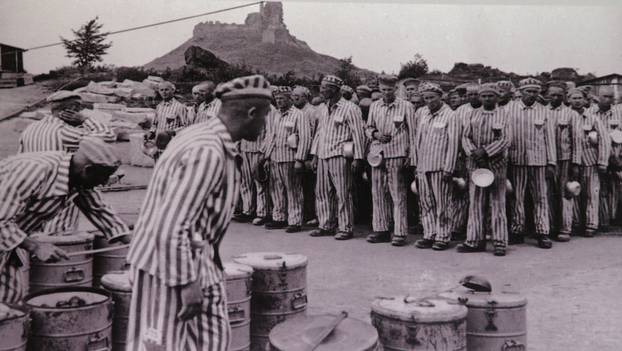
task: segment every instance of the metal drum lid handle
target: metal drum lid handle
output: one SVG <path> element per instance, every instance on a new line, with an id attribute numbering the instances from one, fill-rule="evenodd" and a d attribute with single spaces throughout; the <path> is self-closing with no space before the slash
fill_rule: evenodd
<path id="1" fill-rule="evenodd" d="M 515 341 L 516 340 L 506 340 L 503 345 L 501 351 L 525 351 L 526 349 L 525 345 L 523 343 Z"/>
<path id="2" fill-rule="evenodd" d="M 233 320 L 235 316 L 236 317 L 240 317 L 238 318 L 243 319 L 245 318 L 245 310 L 242 308 L 238 306 L 228 307 L 228 315 L 230 320 Z"/>
<path id="3" fill-rule="evenodd" d="M 85 274 L 83 270 L 73 267 L 71 269 L 65 272 L 64 271 L 63 277 L 64 275 L 64 281 L 68 283 L 77 282 L 83 281 L 85 278 Z"/>
<path id="4" fill-rule="evenodd" d="M 98 332 L 97 334 L 89 338 L 87 346 L 87 351 L 110 351 L 109 343 L 108 341 L 108 337 L 104 335 L 100 335 Z"/>
<path id="5" fill-rule="evenodd" d="M 294 293 L 294 298 L 292 299 L 291 304 L 292 309 L 297 310 L 305 308 L 307 304 L 307 298 L 306 294 L 302 293 L 296 293 L 295 295 Z"/>

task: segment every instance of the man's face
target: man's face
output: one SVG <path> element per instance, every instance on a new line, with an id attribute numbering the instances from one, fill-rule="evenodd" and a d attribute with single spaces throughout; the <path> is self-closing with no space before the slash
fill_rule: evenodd
<path id="1" fill-rule="evenodd" d="M 289 96 L 288 96 L 284 94 L 276 94 L 275 97 L 276 106 L 281 110 L 286 110 L 290 108 L 292 103 L 292 101 Z"/>
<path id="2" fill-rule="evenodd" d="M 416 94 L 417 92 L 417 86 L 414 84 L 408 84 L 410 85 L 406 85 L 405 89 L 408 99 L 412 101 L 412 96 Z"/>
<path id="3" fill-rule="evenodd" d="M 340 89 L 334 85 L 330 84 L 326 82 L 321 82 L 320 87 L 320 94 L 327 100 L 333 98 L 339 94 Z"/>
<path id="4" fill-rule="evenodd" d="M 294 105 L 299 108 L 303 107 L 307 102 L 307 99 L 305 95 L 297 92 L 295 92 L 291 94 L 291 97 Z"/>
<path id="5" fill-rule="evenodd" d="M 535 103 L 538 97 L 539 93 L 539 89 L 535 88 L 526 88 L 521 90 L 522 94 L 521 98 L 524 103 L 528 105 Z"/>
<path id="6" fill-rule="evenodd" d="M 599 95 L 599 106 L 604 109 L 606 109 L 610 108 L 613 103 L 614 99 L 614 95 L 613 92 L 604 92 Z"/>
<path id="7" fill-rule="evenodd" d="M 267 115 L 270 111 L 270 101 L 267 99 L 256 99 L 249 107 L 246 118 L 248 122 L 244 129 L 247 130 L 247 134 L 243 138 L 247 140 L 254 141 L 261 135 L 265 125 Z"/>
<path id="8" fill-rule="evenodd" d="M 394 100 L 395 98 L 396 86 L 387 84 L 380 83 L 379 85 L 379 89 L 382 95 L 383 100 L 389 102 Z"/>
<path id="9" fill-rule="evenodd" d="M 158 88 L 159 93 L 164 100 L 168 100 L 172 98 L 173 96 L 174 91 L 173 88 L 167 85 L 163 86 L 162 86 Z"/>
<path id="10" fill-rule="evenodd" d="M 207 94 L 208 94 L 206 89 L 204 88 L 198 88 L 200 89 L 195 89 L 192 91 L 192 95 L 195 103 L 198 104 L 199 104 L 206 100 Z"/>
<path id="11" fill-rule="evenodd" d="M 569 98 L 569 102 L 572 108 L 577 109 L 583 108 L 585 104 L 585 100 L 587 100 L 581 94 L 577 93 L 573 93 Z"/>
<path id="12" fill-rule="evenodd" d="M 455 110 L 455 109 L 461 105 L 462 101 L 462 99 L 458 93 L 453 93 L 449 95 L 449 97 L 448 101 L 451 108 Z"/>
<path id="13" fill-rule="evenodd" d="M 357 89 L 356 92 L 359 98 L 361 99 L 365 98 L 369 98 L 370 96 L 370 92 L 366 90 L 362 89 Z"/>
<path id="14" fill-rule="evenodd" d="M 434 110 L 438 109 L 442 104 L 441 95 L 437 93 L 433 92 L 423 92 L 422 95 L 423 99 L 425 103 L 429 108 L 429 109 Z"/>
<path id="15" fill-rule="evenodd" d="M 486 109 L 490 110 L 495 108 L 496 104 L 497 104 L 498 98 L 497 94 L 496 94 L 492 92 L 485 91 L 480 94 L 478 94 L 478 98 L 481 102 L 483 107 Z"/>
<path id="16" fill-rule="evenodd" d="M 466 97 L 466 99 L 469 103 L 474 104 L 478 104 L 480 103 L 479 96 L 478 92 L 473 90 L 467 90 Z"/>

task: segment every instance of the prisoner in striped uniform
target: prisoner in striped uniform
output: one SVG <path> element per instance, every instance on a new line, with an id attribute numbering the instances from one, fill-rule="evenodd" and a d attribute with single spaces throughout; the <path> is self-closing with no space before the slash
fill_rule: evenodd
<path id="1" fill-rule="evenodd" d="M 137 222 L 133 241 L 128 254 L 128 260 L 131 264 L 132 295 L 128 331 L 127 350 L 228 350 L 230 337 L 223 272 L 218 249 L 232 217 L 239 190 L 238 156 L 235 142 L 243 138 L 254 140 L 260 135 L 269 107 L 270 92 L 268 82 L 261 76 L 241 77 L 220 85 L 215 93 L 223 102 L 219 115 L 207 122 L 193 125 L 180 132 L 163 153 L 155 168 Z"/>
<path id="2" fill-rule="evenodd" d="M 107 142 L 116 141 L 116 135 L 109 127 L 98 121 L 86 117 L 79 112 L 82 108 L 80 95 L 74 92 L 61 90 L 49 96 L 46 100 L 51 103 L 51 114 L 44 117 L 40 120 L 29 125 L 20 135 L 18 153 L 48 151 L 66 151 L 71 152 L 75 151 L 83 137 L 88 136 L 98 137 Z M 45 233 L 59 233 L 77 230 L 79 210 L 76 206 L 69 205 L 42 226 Z"/>
<path id="3" fill-rule="evenodd" d="M 338 240 L 346 240 L 353 237 L 352 171 L 357 172 L 360 168 L 364 153 L 364 147 L 365 141 L 362 116 L 360 108 L 351 102 L 341 98 L 339 90 L 343 82 L 339 77 L 328 75 L 323 78 L 320 87 L 320 92 L 327 101 L 317 107 L 318 119 L 318 126 L 313 142 L 311 151 L 314 156 L 313 163 L 313 168 L 317 170 L 316 197 L 316 207 L 319 224 L 319 228 L 309 234 L 313 236 L 320 236 L 333 235 L 336 226 L 338 231 L 334 238 Z M 352 155 L 348 154 L 351 146 Z"/>
<path id="4" fill-rule="evenodd" d="M 373 243 L 390 241 L 395 246 L 402 246 L 406 244 L 406 237 L 408 229 L 406 187 L 404 179 L 404 169 L 409 166 L 409 134 L 415 132 L 414 108 L 411 103 L 396 97 L 395 95 L 398 78 L 394 76 L 382 75 L 379 79 L 379 89 L 383 95 L 382 99 L 372 103 L 366 126 L 366 135 L 376 150 L 382 154 L 384 164 L 372 168 L 372 198 L 373 202 L 372 227 L 374 232 L 367 236 L 367 241 Z M 392 239 L 390 232 L 392 222 L 393 224 L 393 234 Z"/>
<path id="5" fill-rule="evenodd" d="M 309 152 L 305 161 L 305 171 L 303 175 L 303 196 L 304 200 L 303 213 L 303 217 L 307 225 L 317 226 L 317 222 L 315 210 L 315 175 L 311 168 L 310 162 L 311 163 L 312 156 Z M 309 124 L 311 132 L 311 140 L 313 140 L 317 126 L 316 108 L 307 101 L 311 98 L 311 94 L 308 88 L 301 86 L 296 86 L 292 91 L 292 100 L 295 107 L 302 111 L 303 117 Z"/>
<path id="6" fill-rule="evenodd" d="M 24 153 L 13 156 L 0 161 L 0 303 L 19 303 L 29 282 L 24 281 L 19 268 L 27 264 L 31 254 L 43 261 L 53 261 L 65 257 L 63 251 L 50 244 L 39 242 L 29 236 L 43 229 L 43 225 L 70 204 L 75 204 L 95 226 L 109 239 L 127 234 L 129 228 L 104 202 L 100 193 L 94 187 L 106 182 L 108 178 L 119 166 L 120 162 L 109 146 L 95 138 L 84 138 L 75 154 L 59 151 Z"/>
<path id="7" fill-rule="evenodd" d="M 191 121 L 188 118 L 188 112 L 186 106 L 178 101 L 174 98 L 175 86 L 169 82 L 165 81 L 158 84 L 158 91 L 163 100 L 156 106 L 156 114 L 151 128 L 149 132 L 146 136 L 146 140 L 154 140 L 159 151 L 153 155 L 156 161 L 172 137 L 179 131 L 190 124 Z"/>
<path id="8" fill-rule="evenodd" d="M 557 163 L 557 172 L 555 177 L 550 179 L 548 186 L 551 232 L 555 241 L 568 241 L 572 232 L 574 200 L 566 194 L 566 184 L 572 179 L 576 179 L 579 170 L 580 158 L 579 147 L 581 134 L 576 130 L 578 114 L 565 105 L 565 82 L 550 82 L 547 94 L 551 104 L 547 107 L 554 124 L 555 132 Z"/>
<path id="9" fill-rule="evenodd" d="M 308 155 L 311 144 L 311 129 L 308 121 L 300 110 L 293 106 L 291 98 L 291 88 L 282 85 L 274 94 L 278 110 L 270 116 L 272 119 L 265 144 L 264 157 L 262 164 L 266 161 L 270 161 L 270 191 L 272 202 L 272 222 L 266 223 L 266 229 L 278 229 L 286 227 L 286 232 L 291 233 L 300 231 L 303 223 L 303 202 L 302 175 L 304 171 L 304 163 Z"/>
<path id="10" fill-rule="evenodd" d="M 617 175 L 618 169 L 616 169 L 612 163 L 606 173 L 601 176 L 601 187 L 599 211 L 599 225 L 602 230 L 607 230 L 611 221 L 616 218 L 619 198 L 618 194 L 622 189 L 622 185 Z M 601 121 L 607 131 L 608 136 L 614 130 L 622 131 L 622 114 L 612 107 L 614 96 L 613 88 L 607 87 L 601 87 L 599 90 L 599 102 L 591 113 Z M 622 152 L 622 145 L 613 143 L 609 144 L 610 156 L 611 159 L 619 160 Z"/>
<path id="11" fill-rule="evenodd" d="M 577 89 L 572 89 L 569 94 L 569 101 L 572 107 L 578 114 L 576 129 L 579 135 L 580 143 L 579 142 L 581 160 L 579 176 L 579 181 L 581 185 L 581 193 L 575 204 L 575 210 L 574 214 L 579 223 L 577 231 L 588 237 L 594 236 L 599 227 L 599 207 L 601 183 L 598 175 L 604 175 L 607 171 L 609 152 L 610 139 L 606 128 L 602 121 L 596 115 L 587 112 L 584 107 L 584 100 L 587 98 L 584 91 Z"/>
<path id="12" fill-rule="evenodd" d="M 456 164 L 460 139 L 459 130 L 459 122 L 451 108 L 442 102 L 441 98 L 443 91 L 437 84 L 425 82 L 418 86 L 427 106 L 420 110 L 421 114 L 417 117 L 416 136 L 410 148 L 411 163 L 415 168 L 419 192 L 419 199 L 424 235 L 423 239 L 417 240 L 415 244 L 417 248 L 432 248 L 436 250 L 447 250 L 451 236 L 451 223 L 450 218 L 453 187 L 452 177 Z"/>
<path id="13" fill-rule="evenodd" d="M 205 81 L 193 87 L 192 91 L 193 99 L 195 100 L 195 104 L 188 109 L 188 120 L 194 124 L 207 121 L 217 115 L 221 105 L 221 101 L 215 98 L 213 94 L 215 87 L 214 83 L 210 81 Z"/>
<path id="14" fill-rule="evenodd" d="M 535 229 L 539 248 L 552 248 L 552 243 L 549 238 L 549 208 L 548 204 L 546 178 L 553 178 L 555 174 L 556 158 L 554 121 L 546 107 L 536 102 L 538 96 L 540 92 L 541 82 L 533 78 L 527 78 L 520 81 L 521 100 L 506 105 L 510 134 L 509 160 L 510 164 L 509 174 L 511 183 L 514 187 L 514 194 L 511 205 L 511 234 L 510 243 L 522 242 L 525 229 L 525 195 L 528 190 L 534 202 L 534 215 Z"/>
<path id="15" fill-rule="evenodd" d="M 477 187 L 473 181 L 469 182 L 469 208 L 466 241 L 456 248 L 461 252 L 476 252 L 485 250 L 486 231 L 490 230 L 495 256 L 504 256 L 508 240 L 505 194 L 506 190 L 507 150 L 509 143 L 507 136 L 507 122 L 504 110 L 496 106 L 497 100 L 500 93 L 495 83 L 486 83 L 479 88 L 479 96 L 482 102 L 482 107 L 474 109 L 466 119 L 465 129 L 462 135 L 462 147 L 467 157 L 467 167 L 470 173 L 477 168 L 488 168 L 494 173 L 494 183 L 487 188 Z"/>
<path id="16" fill-rule="evenodd" d="M 255 225 L 264 225 L 270 221 L 271 213 L 271 204 L 269 190 L 269 183 L 268 179 L 263 180 L 258 177 L 258 172 L 260 161 L 264 158 L 262 150 L 266 138 L 267 130 L 271 128 L 272 115 L 278 112 L 275 107 L 270 104 L 270 111 L 266 118 L 266 123 L 256 140 L 241 140 L 239 148 L 242 156 L 241 177 L 241 186 L 240 190 L 242 203 L 242 213 L 234 217 L 234 220 L 242 223 L 251 221 Z"/>

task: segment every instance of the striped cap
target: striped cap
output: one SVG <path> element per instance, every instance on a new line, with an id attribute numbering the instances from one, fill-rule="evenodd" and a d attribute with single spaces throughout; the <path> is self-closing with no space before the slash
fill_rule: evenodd
<path id="1" fill-rule="evenodd" d="M 350 86 L 346 85 L 342 85 L 341 87 L 341 91 L 343 92 L 354 93 L 354 91 Z"/>
<path id="2" fill-rule="evenodd" d="M 219 84 L 215 92 L 215 96 L 221 100 L 234 99 L 253 97 L 261 97 L 269 99 L 272 97 L 270 87 L 270 83 L 261 75 L 254 75 L 232 79 L 234 80 Z"/>
<path id="3" fill-rule="evenodd" d="M 411 77 L 407 77 L 409 78 L 405 78 L 402 82 L 403 85 L 406 86 L 413 84 L 413 85 L 417 85 L 421 82 L 419 80 Z"/>
<path id="4" fill-rule="evenodd" d="M 535 88 L 540 89 L 542 84 L 539 80 L 530 77 L 519 81 L 519 89 Z"/>
<path id="5" fill-rule="evenodd" d="M 306 87 L 298 85 L 299 86 L 294 87 L 294 89 L 292 90 L 292 94 L 293 93 L 301 95 L 304 95 L 308 97 L 312 94 L 311 93 L 310 90 Z"/>
<path id="6" fill-rule="evenodd" d="M 510 81 L 499 81 L 496 83 L 501 92 L 507 93 L 512 92 L 516 89 L 515 88 L 514 84 Z"/>
<path id="7" fill-rule="evenodd" d="M 326 75 L 328 76 L 324 76 L 322 80 L 322 83 L 324 83 L 338 87 L 340 87 L 344 84 L 343 80 L 336 76 L 332 75 Z"/>
<path id="8" fill-rule="evenodd" d="M 429 92 L 433 92 L 438 94 L 442 96 L 444 92 L 443 91 L 439 85 L 434 83 L 428 82 L 423 82 L 419 85 L 418 92 L 420 93 Z"/>
<path id="9" fill-rule="evenodd" d="M 478 93 L 480 90 L 480 85 L 476 83 L 468 83 L 466 86 L 466 90 L 467 92 Z"/>
<path id="10" fill-rule="evenodd" d="M 273 96 L 282 95 L 290 96 L 292 92 L 292 89 L 288 86 L 279 86 L 272 92 Z"/>
<path id="11" fill-rule="evenodd" d="M 499 95 L 502 93 L 501 92 L 497 84 L 495 83 L 486 83 L 479 86 L 479 88 L 478 93 L 481 94 L 485 92 L 491 92 L 497 95 Z"/>
<path id="12" fill-rule="evenodd" d="M 381 74 L 378 78 L 378 82 L 381 84 L 390 85 L 395 85 L 398 81 L 398 77 L 394 75 L 385 74 Z"/>
<path id="13" fill-rule="evenodd" d="M 100 139 L 96 137 L 87 136 L 82 139 L 77 150 L 76 154 L 80 154 L 93 164 L 108 167 L 118 167 L 121 165 L 121 161 L 116 155 L 113 148 Z"/>
<path id="14" fill-rule="evenodd" d="M 360 85 L 356 87 L 356 90 L 359 91 L 365 91 L 370 93 L 372 92 L 371 88 L 366 85 Z"/>
<path id="15" fill-rule="evenodd" d="M 573 88 L 568 91 L 568 97 L 570 97 L 575 94 L 579 94 L 586 98 L 588 97 L 588 93 L 583 89 L 575 88 Z"/>
<path id="16" fill-rule="evenodd" d="M 46 98 L 47 103 L 48 102 L 57 102 L 65 100 L 71 98 L 76 98 L 80 99 L 81 97 L 79 94 L 72 91 L 64 90 L 60 90 L 56 92 L 55 92 Z"/>

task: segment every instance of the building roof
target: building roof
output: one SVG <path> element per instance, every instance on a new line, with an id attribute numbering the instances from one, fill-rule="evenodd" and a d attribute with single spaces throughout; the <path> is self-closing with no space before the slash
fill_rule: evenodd
<path id="1" fill-rule="evenodd" d="M 0 46 L 3 46 L 8 47 L 15 51 L 15 50 L 22 51 L 28 51 L 25 49 L 21 48 L 11 45 L 3 43 L 0 43 Z"/>
<path id="2" fill-rule="evenodd" d="M 591 84 L 602 82 L 603 80 L 607 80 L 613 78 L 622 78 L 622 76 L 621 74 L 613 73 L 608 75 L 607 75 L 579 82 L 580 85 Z"/>

